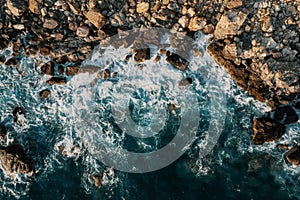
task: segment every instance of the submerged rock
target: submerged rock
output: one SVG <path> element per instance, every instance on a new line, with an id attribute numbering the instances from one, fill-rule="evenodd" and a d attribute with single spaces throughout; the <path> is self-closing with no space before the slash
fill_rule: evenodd
<path id="1" fill-rule="evenodd" d="M 254 119 L 253 125 L 253 129 L 254 133 L 252 137 L 252 140 L 253 144 L 257 145 L 261 145 L 267 142 L 277 141 L 285 132 L 285 126 L 279 123 L 275 120 L 270 118 L 264 117 L 260 118 Z"/>
<path id="2" fill-rule="evenodd" d="M 289 151 L 286 154 L 286 158 L 288 162 L 294 165 L 300 165 L 300 146 L 296 146 L 298 147 L 293 148 Z"/>
<path id="3" fill-rule="evenodd" d="M 101 179 L 102 179 L 100 175 L 95 175 L 93 176 L 94 184 L 96 187 L 100 187 L 101 185 Z"/>
<path id="4" fill-rule="evenodd" d="M 10 174 L 17 173 L 32 175 L 35 172 L 34 161 L 26 155 L 22 146 L 18 144 L 14 144 L 7 147 L 0 149 L 0 160 L 3 168 L 6 172 Z"/>
<path id="5" fill-rule="evenodd" d="M 177 54 L 173 54 L 169 55 L 166 59 L 166 61 L 172 65 L 176 68 L 183 71 L 187 70 L 189 63 L 186 59 L 182 57 Z"/>

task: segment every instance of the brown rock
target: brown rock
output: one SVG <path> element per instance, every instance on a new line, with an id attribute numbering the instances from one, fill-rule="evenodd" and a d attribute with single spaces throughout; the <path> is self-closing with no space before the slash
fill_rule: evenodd
<path id="1" fill-rule="evenodd" d="M 34 161 L 26 155 L 22 146 L 18 144 L 13 144 L 13 145 L 6 147 L 0 149 L 0 158 L 2 166 L 5 171 L 10 174 L 18 173 L 31 175 L 35 172 Z"/>
<path id="2" fill-rule="evenodd" d="M 273 27 L 272 25 L 271 18 L 270 16 L 266 16 L 262 18 L 261 21 L 261 27 L 262 31 L 267 32 L 268 32 L 268 33 L 273 31 Z"/>
<path id="3" fill-rule="evenodd" d="M 265 117 L 261 117 L 263 118 L 258 118 L 254 120 L 253 125 L 253 129 L 254 133 L 252 137 L 252 140 L 253 144 L 260 145 L 265 144 L 263 143 L 268 142 L 277 141 L 285 132 L 285 126 L 279 123 L 273 119 Z"/>
<path id="4" fill-rule="evenodd" d="M 211 24 L 209 24 L 205 26 L 202 30 L 203 33 L 206 34 L 212 34 L 214 32 L 214 28 L 216 28 Z"/>
<path id="5" fill-rule="evenodd" d="M 142 49 L 138 49 L 134 50 L 136 54 L 134 56 L 134 60 L 138 63 L 143 62 L 150 59 L 150 48 L 140 48 Z"/>
<path id="6" fill-rule="evenodd" d="M 26 9 L 27 7 L 27 1 L 23 0 L 7 0 L 7 6 L 8 8 L 14 16 L 18 17 L 21 16 Z"/>
<path id="7" fill-rule="evenodd" d="M 100 187 L 101 185 L 101 176 L 99 175 L 95 175 L 93 176 L 94 184 L 96 187 Z"/>
<path id="8" fill-rule="evenodd" d="M 55 29 L 58 25 L 58 22 L 56 20 L 52 19 L 45 19 L 45 21 L 43 25 L 43 28 L 51 29 Z"/>
<path id="9" fill-rule="evenodd" d="M 179 86 L 186 86 L 192 84 L 193 80 L 192 82 L 192 78 L 185 78 L 179 81 Z"/>
<path id="10" fill-rule="evenodd" d="M 66 69 L 66 75 L 69 76 L 74 76 L 78 74 L 80 69 L 80 67 L 76 66 L 67 66 Z"/>
<path id="11" fill-rule="evenodd" d="M 40 14 L 41 12 L 39 6 L 39 4 L 42 2 L 39 0 L 29 0 L 29 9 L 32 13 L 36 14 Z"/>
<path id="12" fill-rule="evenodd" d="M 56 84 L 61 85 L 66 84 L 67 81 L 65 77 L 53 77 L 47 81 L 46 80 L 46 84 L 52 85 Z"/>
<path id="13" fill-rule="evenodd" d="M 45 99 L 49 97 L 51 95 L 51 91 L 47 89 L 43 90 L 39 93 L 41 99 Z"/>
<path id="14" fill-rule="evenodd" d="M 172 65 L 176 68 L 183 71 L 187 70 L 189 63 L 186 59 L 176 54 L 173 54 L 169 55 L 166 59 L 166 61 Z"/>
<path id="15" fill-rule="evenodd" d="M 87 37 L 89 34 L 89 28 L 85 26 L 81 26 L 77 28 L 76 34 L 80 37 Z"/>
<path id="16" fill-rule="evenodd" d="M 188 28 L 191 31 L 196 31 L 200 30 L 204 28 L 206 24 L 206 20 L 202 18 L 198 17 L 195 17 L 191 18 L 191 19 L 189 23 Z"/>
<path id="17" fill-rule="evenodd" d="M 44 74 L 52 76 L 54 76 L 54 63 L 50 61 L 51 62 L 48 62 L 41 66 L 41 73 Z"/>
<path id="18" fill-rule="evenodd" d="M 243 5 L 243 1 L 241 0 L 229 0 L 231 1 L 227 2 L 226 7 L 229 9 L 237 8 Z"/>
<path id="19" fill-rule="evenodd" d="M 137 4 L 137 8 L 136 9 L 137 13 L 141 14 L 147 12 L 149 8 L 149 3 L 147 2 L 141 2 Z"/>
<path id="20" fill-rule="evenodd" d="M 12 66 L 16 66 L 18 64 L 19 60 L 19 58 L 17 57 L 12 57 L 6 61 L 5 64 L 6 65 Z"/>
<path id="21" fill-rule="evenodd" d="M 236 35 L 238 31 L 246 19 L 247 16 L 248 15 L 242 12 L 230 11 L 223 15 L 222 16 L 215 29 L 214 34 L 214 38 L 217 40 L 226 38 L 227 36 L 231 36 Z"/>
<path id="22" fill-rule="evenodd" d="M 105 19 L 103 15 L 102 15 L 100 11 L 96 10 L 92 10 L 88 11 L 85 15 L 85 16 L 89 21 L 92 24 L 99 29 L 101 29 L 105 24 Z"/>
<path id="23" fill-rule="evenodd" d="M 2 125 L 0 125 L 0 141 L 2 141 L 6 135 L 7 133 L 6 127 Z"/>
<path id="24" fill-rule="evenodd" d="M 289 151 L 286 154 L 286 158 L 288 162 L 294 165 L 300 165 L 300 146 L 296 146 L 298 147 L 293 148 Z"/>

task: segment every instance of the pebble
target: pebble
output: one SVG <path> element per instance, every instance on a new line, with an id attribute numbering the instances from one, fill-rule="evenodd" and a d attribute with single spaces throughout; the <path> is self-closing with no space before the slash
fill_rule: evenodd
<path id="1" fill-rule="evenodd" d="M 89 28 L 85 26 L 81 26 L 77 28 L 76 35 L 80 37 L 87 37 L 89 34 Z"/>
<path id="2" fill-rule="evenodd" d="M 149 3 L 147 2 L 141 2 L 137 4 L 137 8 L 136 9 L 137 13 L 141 14 L 147 12 L 149 8 Z"/>
<path id="3" fill-rule="evenodd" d="M 55 29 L 58 25 L 58 22 L 56 20 L 52 19 L 45 19 L 45 21 L 43 25 L 43 28 L 51 29 Z"/>

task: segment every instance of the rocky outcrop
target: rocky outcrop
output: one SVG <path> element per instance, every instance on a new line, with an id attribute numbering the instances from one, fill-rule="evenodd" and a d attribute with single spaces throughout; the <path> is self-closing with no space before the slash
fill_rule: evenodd
<path id="1" fill-rule="evenodd" d="M 298 165 L 299 167 L 300 163 L 300 146 L 298 146 L 293 148 L 285 154 L 287 155 L 285 156 L 288 162 L 294 165 Z"/>
<path id="2" fill-rule="evenodd" d="M 0 151 L 0 159 L 2 167 L 8 174 L 19 173 L 24 174 L 31 175 L 35 172 L 34 161 L 26 155 L 24 150 L 22 146 L 18 144 L 14 144 L 7 147 L 1 148 Z"/>
<path id="3" fill-rule="evenodd" d="M 273 119 L 265 117 L 261 118 L 258 118 L 254 120 L 253 125 L 253 131 L 254 133 L 252 137 L 252 143 L 258 145 L 265 144 L 263 143 L 268 142 L 277 141 L 285 132 L 285 126 L 279 123 Z"/>

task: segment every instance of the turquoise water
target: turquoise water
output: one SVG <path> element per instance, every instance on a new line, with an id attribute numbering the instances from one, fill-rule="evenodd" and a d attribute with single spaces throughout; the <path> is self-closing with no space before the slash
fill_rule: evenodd
<path id="1" fill-rule="evenodd" d="M 192 57 L 190 70 L 185 72 L 177 70 L 162 60 L 156 64 L 153 60 L 146 61 L 143 70 L 138 70 L 134 61 L 124 62 L 124 57 L 131 51 L 127 47 L 118 49 L 108 49 L 101 55 L 97 50 L 83 65 L 109 66 L 111 71 L 118 71 L 118 76 L 106 80 L 98 79 L 96 74 L 80 74 L 74 77 L 69 77 L 66 85 L 49 86 L 44 83 L 49 77 L 41 75 L 39 67 L 34 64 L 35 60 L 48 61 L 48 57 L 31 58 L 23 56 L 20 65 L 16 67 L 0 65 L 0 118 L 8 130 L 8 144 L 17 141 L 23 145 L 28 153 L 36 162 L 36 174 L 31 177 L 16 175 L 11 176 L 1 172 L 0 177 L 1 184 L 0 192 L 1 199 L 198 199 L 299 199 L 299 169 L 288 165 L 283 158 L 284 152 L 278 149 L 274 143 L 257 146 L 251 145 L 251 122 L 254 117 L 260 116 L 268 110 L 267 106 L 256 101 L 238 88 L 221 67 L 217 66 L 206 52 L 203 57 Z M 135 174 L 114 170 L 109 166 L 104 165 L 97 149 L 97 144 L 103 143 L 137 152 L 150 152 L 165 146 L 175 135 L 180 124 L 182 107 L 174 111 L 169 111 L 166 106 L 170 103 L 179 104 L 177 91 L 160 87 L 166 82 L 167 86 L 176 85 L 183 77 L 191 77 L 194 83 L 188 87 L 188 91 L 181 97 L 187 97 L 192 94 L 197 97 L 198 103 L 196 109 L 201 117 L 196 136 L 183 155 L 175 162 L 164 168 L 154 172 Z M 158 123 L 151 113 L 151 108 L 164 109 L 165 127 L 158 135 L 149 139 L 138 139 L 125 134 L 118 125 L 118 121 L 112 115 L 112 106 L 117 105 L 127 105 L 125 100 L 128 96 L 130 100 L 129 104 L 132 120 L 144 127 L 152 123 Z M 212 120 L 218 113 L 226 113 L 221 120 L 225 124 L 219 129 L 220 137 L 214 138 L 216 144 L 208 156 L 201 156 L 201 149 L 208 139 L 206 136 Z M 278 142 L 294 144 L 299 136 L 299 122 L 288 127 L 287 134 Z M 212 88 L 223 93 L 227 101 L 220 101 L 222 111 L 212 109 Z M 26 112 L 22 120 L 22 125 L 13 123 L 12 110 L 17 106 L 23 107 Z M 47 87 L 52 93 L 50 99 L 40 101 L 39 92 Z M 102 174 L 102 188 L 94 187 L 92 175 Z M 195 40 L 204 50 L 207 44 L 207 38 L 202 37 Z M 9 48 L 0 53 L 8 57 L 12 54 Z M 63 156 L 60 150 L 60 146 L 64 146 Z M 121 153 L 120 158 L 126 159 Z M 120 88 L 125 89 L 120 93 Z"/>

